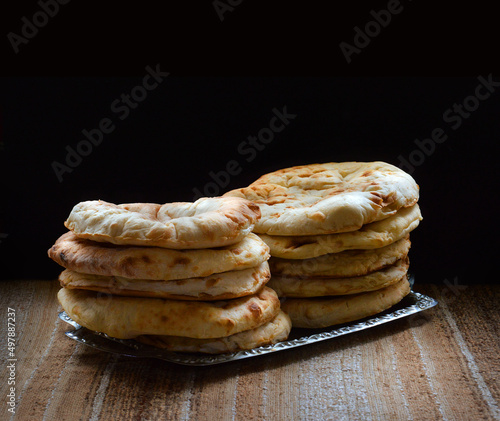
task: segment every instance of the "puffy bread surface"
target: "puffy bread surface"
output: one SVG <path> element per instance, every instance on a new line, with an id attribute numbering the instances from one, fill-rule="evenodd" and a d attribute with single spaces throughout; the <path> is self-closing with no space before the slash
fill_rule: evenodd
<path id="1" fill-rule="evenodd" d="M 224 196 L 247 198 L 259 205 L 262 215 L 261 219 L 255 224 L 254 232 L 272 235 L 312 235 L 345 232 L 358 230 L 365 224 L 384 219 L 393 214 L 400 208 L 415 205 L 419 196 L 419 187 L 411 176 L 395 166 L 382 162 L 343 162 L 337 163 L 314 164 L 283 169 L 264 175 L 249 186 L 228 192 Z"/>
<path id="2" fill-rule="evenodd" d="M 209 276 L 215 273 L 238 270 L 243 270 L 258 266 L 269 258 L 269 248 L 257 235 L 250 233 L 238 243 L 214 249 L 184 250 L 175 250 L 157 247 L 121 246 L 108 243 L 99 243 L 77 237 L 73 232 L 67 232 L 60 237 L 48 252 L 49 257 L 65 268 L 78 272 L 106 276 L 116 276 L 133 279 L 170 280 Z"/>
<path id="3" fill-rule="evenodd" d="M 155 246 L 176 249 L 192 249 L 218 247 L 236 243 L 242 240 L 253 228 L 256 221 L 260 216 L 259 207 L 246 199 L 218 197 L 214 198 L 202 198 L 194 202 L 180 202 L 163 204 L 137 203 L 117 205 L 102 201 L 88 201 L 79 203 L 74 207 L 64 225 L 79 237 L 96 241 L 124 245 Z"/>
<path id="4" fill-rule="evenodd" d="M 273 274 L 268 286 L 276 291 L 279 297 L 316 297 L 329 296 L 348 295 L 377 290 L 393 284 L 399 281 L 407 272 L 409 263 L 407 258 L 398 261 L 394 264 L 368 274 L 356 277 L 342 278 L 309 277 L 305 276 L 281 276 Z"/>
<path id="5" fill-rule="evenodd" d="M 315 298 L 289 298 L 282 301 L 282 308 L 291 318 L 293 327 L 312 328 L 321 328 L 349 322 L 377 314 L 387 309 L 401 301 L 406 295 L 410 293 L 410 287 L 406 275 L 401 280 L 394 284 L 382 289 L 350 296 Z"/>
<path id="6" fill-rule="evenodd" d="M 227 337 L 211 339 L 200 339 L 172 336 L 140 336 L 136 338 L 139 342 L 176 352 L 186 352 L 215 354 L 233 352 L 252 349 L 262 346 L 274 344 L 287 339 L 291 329 L 291 321 L 288 315 L 280 311 L 276 317 L 270 321 L 259 327 L 241 332 Z"/>
<path id="7" fill-rule="evenodd" d="M 62 287 L 75 289 L 84 289 L 118 295 L 136 297 L 151 297 L 168 298 L 182 300 L 202 300 L 206 301 L 231 299 L 253 294 L 260 290 L 270 279 L 270 273 L 268 263 L 264 261 L 260 266 L 239 271 L 232 271 L 214 274 L 201 278 L 192 278 L 166 281 L 158 280 L 133 279 L 114 276 L 108 276 L 84 274 L 68 270 L 63 271 L 59 278 Z"/>
<path id="8" fill-rule="evenodd" d="M 257 294 L 225 301 L 192 301 L 150 298 L 126 297 L 100 293 L 86 290 L 62 288 L 58 293 L 58 298 L 65 312 L 77 323 L 91 330 L 104 333 L 112 337 L 123 339 L 130 339 L 142 335 L 157 335 L 180 336 L 205 339 L 224 337 L 260 326 L 274 318 L 280 310 L 280 302 L 275 292 L 265 286 Z"/>
<path id="9" fill-rule="evenodd" d="M 406 237 L 412 230 L 416 228 L 422 218 L 419 207 L 416 203 L 411 207 L 401 209 L 395 214 L 383 220 L 365 225 L 356 231 L 343 233 L 309 236 L 272 236 L 261 233 L 260 238 L 270 247 L 271 256 L 289 259 L 306 259 L 328 254 L 357 249 L 372 249 L 384 247 Z"/>
<path id="10" fill-rule="evenodd" d="M 375 249 L 359 250 L 349 250 L 337 253 L 328 254 L 314 258 L 306 259 L 283 259 L 276 257 L 272 257 L 269 261 L 269 263 L 273 276 L 278 275 L 285 277 L 291 277 L 296 276 L 300 277 L 307 276 L 331 278 L 356 277 L 367 274 L 393 264 L 398 260 L 403 258 L 408 254 L 411 244 L 408 236 L 387 246 Z"/>

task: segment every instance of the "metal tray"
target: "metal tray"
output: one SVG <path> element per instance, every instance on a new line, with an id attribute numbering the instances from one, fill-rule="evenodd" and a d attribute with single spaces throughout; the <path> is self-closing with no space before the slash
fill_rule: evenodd
<path id="1" fill-rule="evenodd" d="M 372 317 L 341 325 L 322 329 L 293 329 L 288 340 L 272 345 L 259 347 L 251 350 L 215 355 L 196 354 L 172 352 L 139 343 L 133 340 L 123 340 L 109 337 L 105 334 L 92 331 L 85 328 L 76 323 L 64 312 L 59 313 L 59 318 L 76 328 L 65 333 L 69 338 L 99 350 L 132 357 L 149 358 L 155 358 L 183 365 L 205 366 L 218 364 L 272 353 L 314 343 L 359 331 L 406 317 L 433 307 L 437 304 L 436 300 L 425 295 L 411 291 L 401 302 L 387 310 Z"/>

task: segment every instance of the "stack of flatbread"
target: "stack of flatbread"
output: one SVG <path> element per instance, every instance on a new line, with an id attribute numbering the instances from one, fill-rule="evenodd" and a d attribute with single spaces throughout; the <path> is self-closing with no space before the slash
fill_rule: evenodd
<path id="1" fill-rule="evenodd" d="M 65 225 L 70 230 L 61 236 L 48 252 L 48 256 L 65 268 L 59 278 L 62 288 L 57 295 L 62 307 L 71 318 L 84 327 L 116 338 L 127 339 L 133 338 L 148 344 L 174 351 L 213 353 L 230 352 L 275 343 L 287 338 L 291 327 L 290 318 L 280 310 L 280 302 L 274 290 L 266 287 L 270 274 L 268 262 L 270 248 L 252 230 L 260 215 L 258 206 L 244 199 L 229 198 L 203 198 L 193 203 L 146 204 L 142 203 L 116 205 L 101 201 L 81 202 L 74 207 Z"/>
<path id="2" fill-rule="evenodd" d="M 248 187 L 227 192 L 224 196 L 245 198 L 259 205 L 262 215 L 253 229 L 271 249 L 270 265 L 272 277 L 268 285 L 282 298 L 282 309 L 290 315 L 294 327 L 319 328 L 352 321 L 376 314 L 397 303 L 410 292 L 407 274 L 409 264 L 408 253 L 410 246 L 409 233 L 417 227 L 422 218 L 417 202 L 420 189 L 411 176 L 394 166 L 381 162 L 345 162 L 307 165 L 284 169 L 264 175 Z"/>

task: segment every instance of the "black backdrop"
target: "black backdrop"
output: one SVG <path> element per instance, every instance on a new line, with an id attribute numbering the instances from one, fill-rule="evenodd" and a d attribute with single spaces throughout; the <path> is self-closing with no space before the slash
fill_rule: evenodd
<path id="1" fill-rule="evenodd" d="M 0 231 L 1 278 L 56 278 L 61 268 L 47 257 L 46 251 L 65 230 L 63 223 L 74 204 L 82 200 L 101 199 L 115 203 L 189 201 L 195 197 L 195 188 L 210 195 L 247 185 L 264 173 L 288 166 L 321 162 L 354 160 L 361 161 L 383 160 L 398 165 L 405 160 L 413 166 L 412 174 L 420 186 L 420 204 L 424 219 L 412 235 L 411 267 L 419 282 L 455 282 L 462 284 L 497 281 L 491 268 L 498 252 L 495 246 L 498 197 L 495 185 L 499 131 L 500 87 L 477 87 L 490 76 L 484 72 L 483 78 L 206 78 L 163 76 L 153 89 L 154 78 L 146 79 L 149 90 L 142 89 L 143 76 L 128 78 L 13 78 L 2 80 L 0 164 L 2 185 Z M 270 137 L 269 121 L 277 113 L 288 114 L 288 124 Z M 85 130 L 92 134 L 97 144 L 82 142 Z M 260 131 L 263 141 L 251 144 L 248 136 L 258 136 Z M 162 64 L 155 71 L 169 72 L 168 66 Z M 126 106 L 122 95 L 134 94 Z M 96 134 L 100 124 L 108 133 Z M 438 141 L 422 141 L 434 135 Z M 233 174 L 226 175 L 228 163 Z"/>

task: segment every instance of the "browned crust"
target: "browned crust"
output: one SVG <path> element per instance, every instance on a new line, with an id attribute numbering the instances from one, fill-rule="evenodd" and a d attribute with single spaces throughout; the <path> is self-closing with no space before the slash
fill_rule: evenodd
<path id="1" fill-rule="evenodd" d="M 58 292 L 58 298 L 63 308 L 70 317 L 81 325 L 91 330 L 105 333 L 113 337 L 124 339 L 134 338 L 140 335 L 166 335 L 199 338 L 213 338 L 224 337 L 260 326 L 274 318 L 280 310 L 280 302 L 275 292 L 265 286 L 256 294 L 249 296 L 225 301 L 199 302 L 151 298 L 110 296 L 88 291 L 63 288 Z"/>
<path id="2" fill-rule="evenodd" d="M 95 241 L 125 245 L 153 246 L 177 249 L 187 249 L 219 247 L 239 242 L 247 232 L 261 216 L 259 205 L 242 198 L 202 198 L 193 203 L 183 202 L 169 203 L 162 205 L 150 203 L 137 203 L 117 205 L 103 201 L 93 201 L 81 202 L 74 207 L 68 219 L 64 224 L 67 228 L 75 233 L 78 237 Z M 193 215 L 179 213 L 179 209 L 186 209 L 190 206 L 197 207 L 205 201 L 218 202 L 219 208 Z M 124 210 L 129 211 L 127 215 L 112 213 Z M 178 221 L 184 217 L 187 224 Z M 99 216 L 94 224 L 93 216 Z M 129 219 L 133 220 L 133 224 L 129 224 Z"/>
<path id="3" fill-rule="evenodd" d="M 245 283 L 242 285 L 238 283 L 239 279 L 235 276 L 236 272 L 231 272 L 225 273 L 232 282 L 230 286 L 233 290 L 225 293 L 215 293 L 213 286 L 222 280 L 215 275 L 204 278 L 194 278 L 189 280 L 191 283 L 191 294 L 176 294 L 162 290 L 162 284 L 172 282 L 173 286 L 186 284 L 187 280 L 158 281 L 150 280 L 146 280 L 146 284 L 149 289 L 139 288 L 128 288 L 119 282 L 115 277 L 107 276 L 79 274 L 68 270 L 63 271 L 59 277 L 60 285 L 65 288 L 74 289 L 81 289 L 100 292 L 106 294 L 131 297 L 141 297 L 162 298 L 180 300 L 203 301 L 212 301 L 232 299 L 254 294 L 265 286 L 268 282 L 271 276 L 267 263 L 266 262 L 258 267 L 249 269 L 253 271 L 251 275 L 252 283 L 250 284 Z M 133 286 L 135 282 L 144 282 L 136 280 L 129 280 L 126 285 Z M 75 276 L 77 276 L 77 282 L 73 281 Z M 98 278 L 97 283 L 94 278 Z"/>
<path id="4" fill-rule="evenodd" d="M 120 246 L 108 243 L 99 243 L 79 238 L 71 231 L 62 235 L 48 251 L 48 256 L 60 265 L 76 272 L 107 276 L 119 276 L 134 279 L 172 280 L 193 277 L 204 277 L 216 273 L 234 270 L 241 270 L 256 266 L 265 261 L 269 258 L 269 248 L 260 238 L 253 234 L 249 234 L 242 242 L 214 250 L 173 250 L 156 247 Z"/>
<path id="5" fill-rule="evenodd" d="M 368 274 L 355 277 L 337 278 L 330 278 L 311 276 L 284 276 L 274 275 L 268 285 L 275 290 L 280 297 L 305 298 L 331 296 L 344 296 L 379 290 L 394 284 L 400 281 L 402 276 L 407 273 L 409 262 L 408 255 L 394 263 L 381 270 L 372 272 Z"/>
<path id="6" fill-rule="evenodd" d="M 375 271 L 381 270 L 394 263 L 408 254 L 411 244 L 408 234 L 407 236 L 393 243 L 381 248 L 375 249 L 364 249 L 346 250 L 341 252 L 328 254 L 317 257 L 306 259 L 285 259 L 276 257 L 272 257 L 269 261 L 270 268 L 273 275 L 320 278 L 329 279 L 362 276 Z"/>
<path id="7" fill-rule="evenodd" d="M 227 192 L 224 197 L 231 196 L 249 199 L 261 206 L 262 216 L 254 228 L 254 232 L 261 234 L 294 236 L 295 235 L 314 235 L 340 233 L 358 230 L 362 226 L 385 218 L 393 214 L 400 208 L 413 206 L 418 201 L 418 186 L 409 174 L 394 166 L 383 162 L 346 162 L 332 163 L 314 164 L 285 168 L 263 175 L 249 186 Z"/>
<path id="8" fill-rule="evenodd" d="M 291 322 L 289 316 L 281 310 L 275 318 L 259 327 L 226 337 L 210 339 L 197 339 L 181 337 L 165 336 L 140 336 L 135 339 L 145 344 L 175 352 L 186 352 L 215 354 L 240 351 L 277 343 L 277 342 L 286 340 L 291 330 Z"/>
<path id="9" fill-rule="evenodd" d="M 411 292 L 409 284 L 406 275 L 396 283 L 379 290 L 357 294 L 350 296 L 328 297 L 302 298 L 290 298 L 283 301 L 282 306 L 283 311 L 287 312 L 291 318 L 293 327 L 310 328 L 321 328 L 349 322 L 371 316 L 381 312 L 395 305 Z"/>

